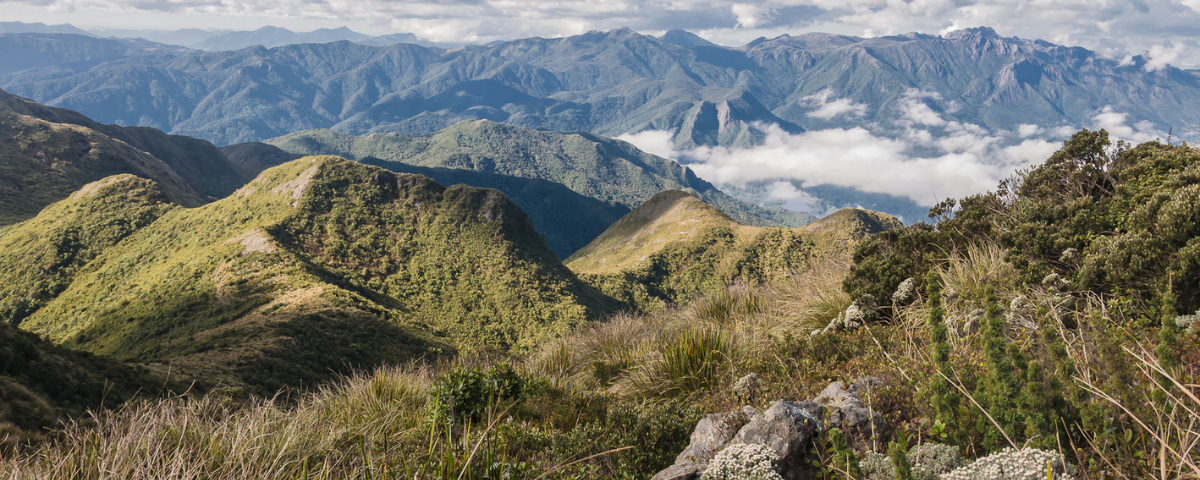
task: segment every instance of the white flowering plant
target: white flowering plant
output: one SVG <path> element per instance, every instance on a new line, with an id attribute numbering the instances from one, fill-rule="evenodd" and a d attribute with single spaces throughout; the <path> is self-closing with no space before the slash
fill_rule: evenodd
<path id="1" fill-rule="evenodd" d="M 783 480 L 777 470 L 778 456 L 773 450 L 763 444 L 735 444 L 727 447 L 720 451 L 711 461 L 700 480 Z"/>

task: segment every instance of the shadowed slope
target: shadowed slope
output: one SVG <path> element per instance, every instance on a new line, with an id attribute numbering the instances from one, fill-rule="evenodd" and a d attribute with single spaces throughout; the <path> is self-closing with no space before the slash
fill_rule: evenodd
<path id="1" fill-rule="evenodd" d="M 101 125 L 73 111 L 46 106 L 0 91 L 0 207 L 0 225 L 32 217 L 44 206 L 64 198 L 87 183 L 115 174 L 128 173 L 156 181 L 168 197 L 181 205 L 196 206 L 229 194 L 249 179 L 240 168 L 233 165 L 209 142 L 192 138 L 168 135 L 150 128 Z"/>

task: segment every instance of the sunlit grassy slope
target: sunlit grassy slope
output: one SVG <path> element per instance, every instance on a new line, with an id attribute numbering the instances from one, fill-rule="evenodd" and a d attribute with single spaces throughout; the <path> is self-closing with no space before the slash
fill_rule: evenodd
<path id="1" fill-rule="evenodd" d="M 863 210 L 842 210 L 804 228 L 757 227 L 742 225 L 697 197 L 682 191 L 666 191 L 655 196 L 614 224 L 599 237 L 565 261 L 567 266 L 611 294 L 634 304 L 648 306 L 659 301 L 678 302 L 740 282 L 756 284 L 780 279 L 806 267 L 813 258 L 832 256 L 847 257 L 857 243 L 867 235 L 902 225 L 899 221 L 887 215 Z"/>
<path id="2" fill-rule="evenodd" d="M 122 360 L 150 363 L 155 370 L 209 381 L 245 382 L 271 388 L 319 380 L 338 370 L 410 358 L 430 350 L 466 345 L 527 349 L 613 306 L 613 302 L 585 286 L 557 261 L 520 209 L 497 191 L 460 186 L 447 188 L 419 175 L 398 174 L 333 157 L 308 157 L 272 168 L 226 199 L 193 210 L 164 204 L 150 182 L 127 176 L 98 181 L 34 219 L 5 230 L 0 240 L 7 286 L 39 281 L 53 288 L 6 291 L 5 302 L 22 310 L 20 326 L 66 346 Z M 121 225 L 97 240 L 89 237 L 93 219 L 110 217 Z M 81 252 L 58 260 L 64 245 Z"/>

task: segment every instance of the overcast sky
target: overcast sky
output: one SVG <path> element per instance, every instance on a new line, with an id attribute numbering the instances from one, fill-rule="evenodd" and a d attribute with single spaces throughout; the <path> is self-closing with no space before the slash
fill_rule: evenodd
<path id="1" fill-rule="evenodd" d="M 715 0 L 441 0 L 0 0 L 0 20 L 52 23 L 70 23 L 83 28 L 169 29 L 191 27 L 210 29 L 254 29 L 268 24 L 300 31 L 345 26 L 369 34 L 409 32 L 430 40 L 453 42 L 484 42 L 534 36 L 552 37 L 625 27 L 652 34 L 682 27 L 723 45 L 740 45 L 760 36 L 772 37 L 785 33 L 826 32 L 865 36 L 918 32 L 937 34 L 956 28 L 990 25 L 1003 35 L 1035 38 L 1093 49 L 1114 58 L 1146 52 L 1159 61 L 1191 68 L 1200 67 L 1200 0 L 776 0 L 735 2 Z"/>

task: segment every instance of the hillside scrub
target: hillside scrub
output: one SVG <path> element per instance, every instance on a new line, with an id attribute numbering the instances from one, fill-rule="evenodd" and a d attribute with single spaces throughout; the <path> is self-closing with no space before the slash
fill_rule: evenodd
<path id="1" fill-rule="evenodd" d="M 829 431 L 813 437 L 813 478 L 845 478 L 850 458 L 860 461 L 860 473 L 887 471 L 927 475 L 917 460 L 934 451 L 954 479 L 968 477 L 1023 458 L 1055 459 L 1054 478 L 1191 478 L 1200 476 L 1200 391 L 1200 337 L 1193 328 L 1195 305 L 1176 274 L 1187 274 L 1194 208 L 1172 202 L 1186 197 L 1199 152 L 1189 147 L 1152 143 L 1133 148 L 1104 145 L 1104 132 L 1081 132 L 1047 163 L 1003 184 L 1000 191 L 936 206 L 937 223 L 887 230 L 858 245 L 851 262 L 835 256 L 811 259 L 807 267 L 759 285 L 732 284 L 654 311 L 626 312 L 579 326 L 530 350 L 506 353 L 484 348 L 354 374 L 289 401 L 228 398 L 220 392 L 130 403 L 59 431 L 52 440 L 23 447 L 18 455 L 0 458 L 0 472 L 15 478 L 119 478 L 243 476 L 279 478 L 647 478 L 674 461 L 701 415 L 752 406 L 761 410 L 777 399 L 810 399 L 832 382 L 872 376 L 882 379 L 862 400 L 892 426 L 893 434 L 857 440 L 853 455 L 846 438 Z M 1123 236 L 1141 236 L 1160 256 L 1128 277 L 1115 277 L 1109 268 L 1124 257 Z M 1043 474 L 1047 465 L 1021 465 L 1019 471 Z M 759 379 L 754 389 L 737 382 L 752 372 Z M 829 325 L 855 311 L 858 321 Z M 1142 214 L 1121 215 L 1121 201 Z M 1082 274 L 1089 264 L 1106 275 Z"/>

